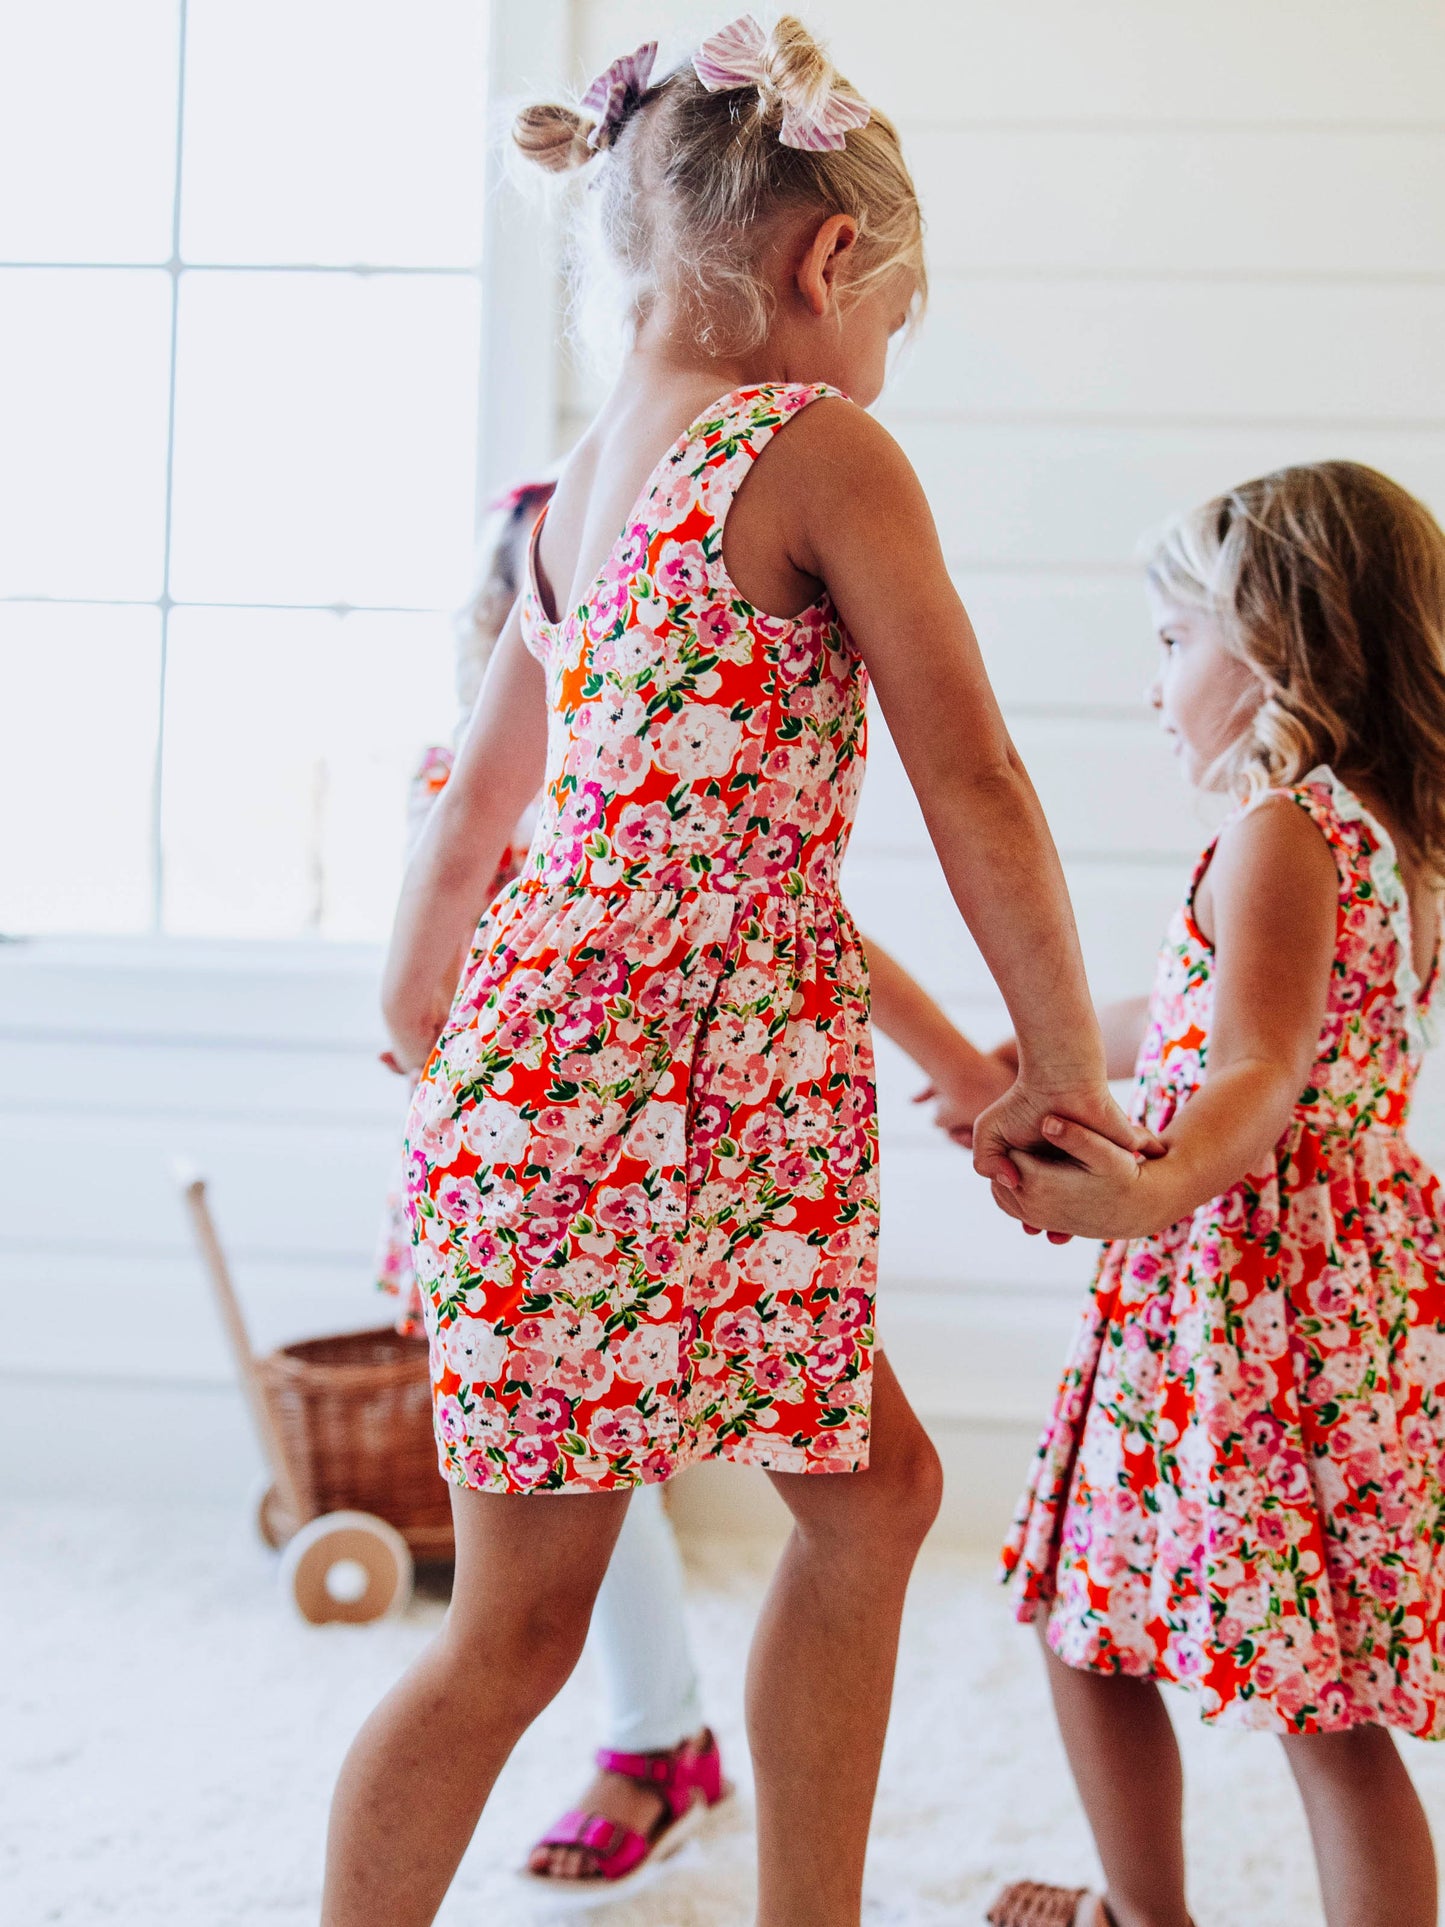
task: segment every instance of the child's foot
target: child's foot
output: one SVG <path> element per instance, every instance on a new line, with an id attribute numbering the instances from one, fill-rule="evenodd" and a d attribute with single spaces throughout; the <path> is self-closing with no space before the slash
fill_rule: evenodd
<path id="1" fill-rule="evenodd" d="M 688 1816 L 718 1803 L 728 1790 L 722 1778 L 720 1757 L 713 1735 L 707 1730 L 666 1752 L 631 1756 L 604 1749 L 597 1755 L 598 1769 L 577 1807 L 562 1817 L 530 1854 L 526 1870 L 534 1877 L 561 1882 L 617 1882 L 638 1871 L 650 1858 L 679 1844 L 679 1829 Z"/>

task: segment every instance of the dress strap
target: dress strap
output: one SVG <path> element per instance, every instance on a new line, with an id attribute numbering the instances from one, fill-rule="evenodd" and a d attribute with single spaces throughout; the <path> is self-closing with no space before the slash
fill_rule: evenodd
<path id="1" fill-rule="evenodd" d="M 1284 794 L 1310 815 L 1331 847 L 1340 875 L 1342 903 L 1374 899 L 1387 923 L 1397 951 L 1394 985 L 1412 1053 L 1420 1055 L 1438 1041 L 1438 1022 L 1433 1006 L 1440 975 L 1439 949 L 1428 983 L 1423 985 L 1414 964 L 1413 920 L 1409 898 L 1393 837 L 1330 766 L 1320 764 L 1290 789 L 1266 792 L 1257 801 L 1273 794 Z"/>
<path id="2" fill-rule="evenodd" d="M 811 403 L 824 399 L 848 400 L 841 391 L 827 384 L 770 383 L 737 390 L 722 399 L 713 413 L 697 421 L 673 455 L 673 464 L 682 464 L 699 476 L 699 495 L 709 514 L 720 529 L 732 501 L 758 456 L 784 426 Z"/>

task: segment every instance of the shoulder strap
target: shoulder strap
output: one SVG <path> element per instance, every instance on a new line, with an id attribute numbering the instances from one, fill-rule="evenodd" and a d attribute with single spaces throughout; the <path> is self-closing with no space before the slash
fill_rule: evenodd
<path id="1" fill-rule="evenodd" d="M 720 526 L 751 465 L 780 429 L 811 403 L 821 399 L 848 400 L 840 391 L 828 385 L 776 383 L 741 389 L 726 397 L 716 413 L 699 421 L 678 453 L 698 477 L 699 496 L 712 519 Z"/>

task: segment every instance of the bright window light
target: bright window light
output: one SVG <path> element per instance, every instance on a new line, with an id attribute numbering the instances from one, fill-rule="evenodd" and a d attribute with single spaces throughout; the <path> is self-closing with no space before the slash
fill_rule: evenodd
<path id="1" fill-rule="evenodd" d="M 423 746 L 452 732 L 451 615 L 469 580 L 477 471 L 487 6 L 472 0 L 51 0 L 0 10 L 0 177 L 20 187 L 0 200 L 0 804 L 25 831 L 0 849 L 0 932 L 150 932 L 264 939 L 374 940 L 385 934 L 399 878 L 407 780 Z"/>

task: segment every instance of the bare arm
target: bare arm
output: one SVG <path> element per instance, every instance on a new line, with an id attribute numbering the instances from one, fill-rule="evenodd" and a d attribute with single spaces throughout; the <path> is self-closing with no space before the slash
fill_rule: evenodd
<path id="1" fill-rule="evenodd" d="M 1098 1016 L 1105 1047 L 1107 1075 L 1112 1080 L 1130 1078 L 1134 1075 L 1147 1024 L 1150 999 L 1146 995 L 1114 1002 L 1098 1009 Z"/>
<path id="2" fill-rule="evenodd" d="M 804 417 L 808 486 L 792 489 L 791 552 L 798 568 L 825 581 L 865 660 L 953 895 L 1008 1006 L 1019 1044 L 1020 1074 L 1014 1090 L 981 1121 L 975 1164 L 988 1175 L 1009 1175 L 1007 1145 L 1036 1142 L 1042 1117 L 1051 1109 L 1089 1124 L 1130 1149 L 1144 1144 L 1107 1093 L 1103 1044 L 1088 992 L 1072 911 L 1056 850 L 1034 791 L 999 713 L 971 625 L 948 574 L 926 499 L 907 459 L 885 430 L 854 408 L 823 402 Z"/>
<path id="3" fill-rule="evenodd" d="M 1010 1087 L 1014 1074 L 991 1055 L 981 1052 L 958 1028 L 924 988 L 874 940 L 865 938 L 871 977 L 873 1014 L 878 1027 L 912 1058 L 929 1079 L 930 1087 L 921 1096 L 939 1099 L 935 1122 L 952 1137 L 970 1137 L 976 1116 Z"/>
<path id="4" fill-rule="evenodd" d="M 425 1063 L 445 1020 L 492 879 L 520 815 L 541 787 L 547 742 L 543 670 L 522 642 L 518 611 L 514 609 L 496 648 L 450 778 L 432 810 L 405 874 L 383 977 L 382 1003 L 397 1062 L 410 1071 Z"/>
<path id="5" fill-rule="evenodd" d="M 1078 1163 L 1057 1165 L 1021 1154 L 1022 1188 L 994 1194 L 1005 1210 L 1035 1225 L 1096 1237 L 1139 1236 L 1172 1225 L 1268 1162 L 1313 1067 L 1325 1014 L 1336 933 L 1338 882 L 1333 856 L 1314 823 L 1292 801 L 1271 799 L 1236 822 L 1221 837 L 1208 877 L 1216 956 L 1216 997 L 1205 1084 L 1164 1131 L 1165 1156 L 1141 1167 L 1090 1132 L 1046 1128 L 1050 1140 Z"/>

